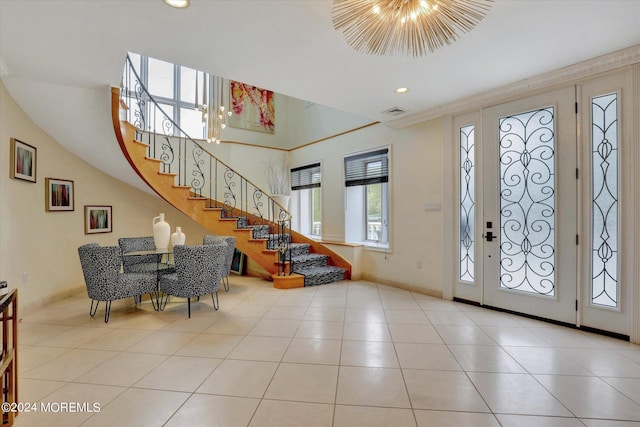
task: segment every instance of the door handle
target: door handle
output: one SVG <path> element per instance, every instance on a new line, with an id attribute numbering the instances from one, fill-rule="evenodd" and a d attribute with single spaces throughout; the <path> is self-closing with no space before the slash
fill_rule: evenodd
<path id="1" fill-rule="evenodd" d="M 491 242 L 495 236 L 494 236 L 492 231 L 487 231 L 485 235 L 484 233 L 482 237 L 486 239 L 486 241 Z"/>

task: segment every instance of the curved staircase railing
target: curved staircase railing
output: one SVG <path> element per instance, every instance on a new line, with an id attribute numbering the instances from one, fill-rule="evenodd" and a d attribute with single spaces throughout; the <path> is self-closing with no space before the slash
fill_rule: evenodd
<path id="1" fill-rule="evenodd" d="M 127 55 L 120 91 L 114 90 L 114 129 L 128 161 L 145 182 L 168 202 L 212 231 L 219 231 L 201 211 L 217 211 L 219 216 L 216 220 L 224 223 L 223 230 L 251 230 L 245 247 L 242 239 L 238 240 L 239 248 L 249 255 L 264 259 L 263 253 L 271 254 L 271 261 L 262 262 L 256 259 L 268 272 L 278 276 L 291 274 L 293 266 L 291 243 L 300 242 L 309 246 L 313 252 L 328 255 L 331 264 L 344 269 L 346 279 L 350 278 L 351 265 L 337 254 L 322 245 L 291 230 L 291 216 L 286 210 L 265 192 L 206 150 L 207 143 L 198 141 L 188 136 L 159 105 L 143 84 L 131 61 Z M 182 190 L 181 197 L 190 201 L 202 201 L 199 208 L 186 207 L 168 190 L 155 187 L 153 173 L 167 178 L 170 188 Z M 132 150 L 146 149 L 143 160 L 149 161 L 151 165 L 138 165 L 132 157 Z M 125 139 L 137 143 L 137 147 L 127 148 Z M 263 250 L 258 250 L 249 244 L 261 243 Z"/>

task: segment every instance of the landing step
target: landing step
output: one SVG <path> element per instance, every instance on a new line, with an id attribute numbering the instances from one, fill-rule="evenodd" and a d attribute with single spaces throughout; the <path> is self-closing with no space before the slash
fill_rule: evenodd
<path id="1" fill-rule="evenodd" d="M 299 270 L 295 269 L 295 263 L 294 265 L 294 272 L 304 276 L 304 286 L 315 286 L 344 280 L 345 270 L 341 268 L 332 266 L 318 266 L 310 267 Z"/>

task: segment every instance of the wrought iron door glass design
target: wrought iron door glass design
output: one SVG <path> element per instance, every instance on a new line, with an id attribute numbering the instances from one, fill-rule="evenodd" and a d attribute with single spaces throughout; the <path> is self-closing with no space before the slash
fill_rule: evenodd
<path id="1" fill-rule="evenodd" d="M 613 308 L 617 308 L 619 304 L 619 291 L 617 271 L 618 245 L 618 113 L 617 103 L 618 99 L 616 92 L 592 98 L 592 198 L 592 292 L 591 296 L 593 304 Z"/>
<path id="2" fill-rule="evenodd" d="M 460 127 L 459 133 L 460 143 L 460 190 L 459 194 L 460 212 L 459 251 L 460 260 L 459 279 L 465 282 L 474 282 L 475 247 L 474 236 L 475 229 L 474 225 L 475 217 L 475 146 L 474 142 L 475 136 L 475 127 L 472 125 Z"/>
<path id="3" fill-rule="evenodd" d="M 556 296 L 555 279 L 555 154 L 554 107 L 546 108 L 505 117 L 499 118 L 500 202 L 500 288 L 508 289 L 548 296 Z"/>

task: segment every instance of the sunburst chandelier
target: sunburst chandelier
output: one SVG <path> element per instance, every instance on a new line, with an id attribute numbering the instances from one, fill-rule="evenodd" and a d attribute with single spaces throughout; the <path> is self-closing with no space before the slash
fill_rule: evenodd
<path id="1" fill-rule="evenodd" d="M 459 37 L 458 32 L 469 32 L 484 18 L 494 0 L 333 0 L 332 17 L 333 25 L 336 30 L 342 30 L 347 43 L 356 50 L 367 54 L 388 55 L 398 52 L 417 57 L 452 43 Z"/>

